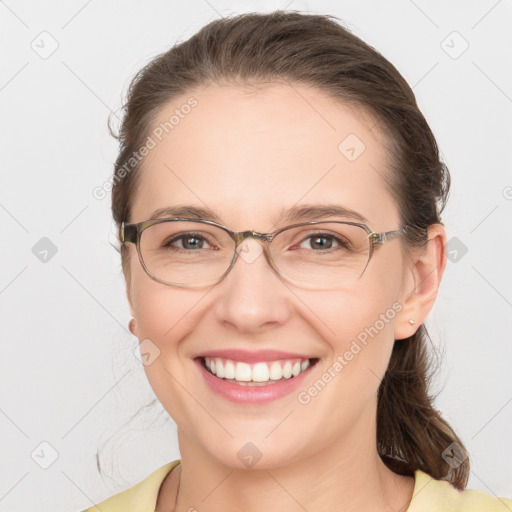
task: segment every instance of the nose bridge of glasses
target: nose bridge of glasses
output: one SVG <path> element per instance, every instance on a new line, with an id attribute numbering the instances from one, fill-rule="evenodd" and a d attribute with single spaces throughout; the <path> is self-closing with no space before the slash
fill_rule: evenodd
<path id="1" fill-rule="evenodd" d="M 248 231 L 238 232 L 234 234 L 237 245 L 244 241 L 245 239 L 249 238 L 253 238 L 261 241 L 270 242 L 272 237 L 268 234 L 256 232 L 257 231 L 247 230 Z"/>
<path id="2" fill-rule="evenodd" d="M 235 253 L 234 260 L 237 256 L 245 261 L 245 263 L 251 264 L 263 254 L 269 265 L 275 270 L 275 266 L 269 253 L 269 244 L 272 240 L 272 235 L 270 234 L 255 232 L 257 231 L 248 230 L 243 232 L 234 233 L 233 237 L 235 240 Z M 255 239 L 254 243 L 249 242 L 243 243 L 246 239 Z M 261 244 L 262 241 L 268 243 Z"/>

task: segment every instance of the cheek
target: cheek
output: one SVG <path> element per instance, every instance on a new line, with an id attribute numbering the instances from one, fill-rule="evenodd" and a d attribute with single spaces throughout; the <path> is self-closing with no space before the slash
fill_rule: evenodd
<path id="1" fill-rule="evenodd" d="M 190 375 L 193 363 L 183 352 L 182 346 L 186 349 L 188 345 L 179 343 L 192 334 L 200 323 L 199 311 L 203 298 L 207 291 L 186 291 L 164 286 L 145 276 L 134 276 L 132 283 L 134 316 L 136 320 L 137 330 L 136 334 L 141 344 L 140 349 L 147 379 L 159 400 L 173 419 L 181 425 L 187 425 L 191 417 L 185 413 L 191 408 L 189 395 L 183 391 L 183 387 Z M 144 355 L 147 351 L 151 360 L 144 362 Z"/>
<path id="2" fill-rule="evenodd" d="M 325 392 L 323 383 L 314 382 L 313 388 L 301 389 L 297 399 L 302 404 L 311 404 L 316 417 L 322 417 L 326 414 L 330 415 L 336 425 L 346 425 L 346 418 L 356 418 L 371 404 L 375 404 L 378 388 L 388 366 L 394 342 L 394 325 L 395 319 L 402 308 L 397 299 L 398 291 L 375 284 L 370 287 L 361 287 L 356 291 L 325 297 L 314 302 L 310 300 L 308 306 L 313 311 L 322 311 L 314 321 L 311 314 L 308 322 L 314 325 L 314 330 L 321 333 L 324 343 L 328 348 L 328 353 L 320 380 L 326 383 Z M 322 398 L 314 398 L 321 394 Z"/>
<path id="3" fill-rule="evenodd" d="M 302 310 L 307 324 L 313 327 L 314 332 L 322 337 L 327 351 L 326 372 L 336 376 L 336 384 L 331 387 L 332 400 L 340 403 L 356 405 L 352 397 L 359 396 L 357 402 L 361 405 L 374 397 L 379 384 L 386 371 L 394 342 L 394 327 L 397 316 L 403 307 L 399 301 L 401 281 L 400 267 L 394 269 L 390 266 L 386 272 L 372 273 L 372 278 L 361 280 L 354 289 L 335 292 L 311 294 L 297 293 L 305 306 Z M 330 379 L 329 375 L 325 375 L 325 379 Z"/>
<path id="4" fill-rule="evenodd" d="M 138 327 L 137 334 L 139 339 L 148 338 L 153 340 L 164 348 L 170 348 L 173 340 L 179 332 L 181 338 L 185 332 L 193 329 L 195 308 L 208 291 L 186 291 L 165 286 L 152 280 L 145 275 L 140 278 L 133 280 L 132 292 L 134 313 Z"/>
<path id="5" fill-rule="evenodd" d="M 333 348 L 342 349 L 346 343 L 361 334 L 363 339 L 367 328 L 376 336 L 375 327 L 384 337 L 392 333 L 396 315 L 402 308 L 399 301 L 402 279 L 398 266 L 394 268 L 390 266 L 377 272 L 372 272 L 372 276 L 366 274 L 352 289 L 316 292 L 298 290 L 294 292 L 304 306 L 302 310 L 307 317 L 307 322 L 315 326 L 316 330 L 326 339 L 331 340 Z"/>
<path id="6" fill-rule="evenodd" d="M 140 342 L 148 339 L 155 344 L 160 352 L 160 363 L 164 363 L 166 367 L 175 363 L 179 346 L 178 340 L 183 339 L 197 324 L 196 312 L 200 308 L 201 302 L 209 290 L 185 290 L 166 286 L 151 279 L 141 267 L 137 258 L 132 258 L 130 269 L 131 274 L 130 291 L 131 304 L 133 315 L 136 320 L 136 335 Z M 152 367 L 146 367 L 146 373 L 151 371 Z"/>

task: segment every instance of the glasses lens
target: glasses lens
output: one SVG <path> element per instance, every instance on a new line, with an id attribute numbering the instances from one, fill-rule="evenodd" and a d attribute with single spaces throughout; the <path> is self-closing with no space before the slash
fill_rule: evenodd
<path id="1" fill-rule="evenodd" d="M 148 271 L 157 279 L 165 283 L 184 286 L 203 285 L 216 282 L 228 268 L 234 253 L 235 242 L 223 229 L 203 223 L 188 221 L 171 221 L 155 224 L 145 229 L 142 233 L 140 243 L 141 257 Z"/>
<path id="2" fill-rule="evenodd" d="M 324 222 L 319 224 L 300 226 L 287 229 L 279 233 L 272 242 L 271 249 L 272 258 L 277 269 L 282 276 L 299 285 L 314 289 L 339 288 L 352 284 L 363 272 L 369 260 L 370 248 L 370 241 L 367 233 L 363 227 L 333 222 Z"/>

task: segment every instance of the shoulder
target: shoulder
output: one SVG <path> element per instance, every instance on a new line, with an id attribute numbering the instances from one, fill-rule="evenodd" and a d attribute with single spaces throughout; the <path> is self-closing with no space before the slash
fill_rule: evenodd
<path id="1" fill-rule="evenodd" d="M 176 460 L 163 466 L 151 473 L 148 477 L 122 492 L 118 493 L 87 509 L 81 512 L 94 512 L 100 510 L 103 512 L 154 512 L 160 486 L 166 476 L 174 467 L 180 463 L 180 460 Z"/>
<path id="2" fill-rule="evenodd" d="M 468 489 L 461 491 L 452 486 L 449 482 L 435 479 L 420 470 L 415 470 L 415 484 L 413 493 L 413 497 L 407 512 L 432 512 L 436 511 L 449 512 L 505 512 L 512 509 L 512 499 L 497 497 L 481 491 L 477 490 Z"/>

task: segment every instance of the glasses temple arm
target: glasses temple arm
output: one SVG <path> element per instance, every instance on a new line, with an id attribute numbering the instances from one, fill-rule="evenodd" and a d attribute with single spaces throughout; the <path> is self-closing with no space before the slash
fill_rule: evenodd
<path id="1" fill-rule="evenodd" d="M 405 235 L 406 231 L 406 227 L 396 230 L 380 233 L 373 233 L 370 235 L 372 239 L 375 244 L 382 244 L 387 241 L 391 240 L 399 236 Z"/>
<path id="2" fill-rule="evenodd" d="M 122 244 L 129 242 L 136 243 L 137 239 L 137 224 L 125 224 L 125 222 L 122 222 L 119 231 L 119 238 Z"/>

